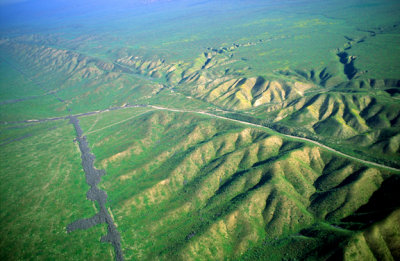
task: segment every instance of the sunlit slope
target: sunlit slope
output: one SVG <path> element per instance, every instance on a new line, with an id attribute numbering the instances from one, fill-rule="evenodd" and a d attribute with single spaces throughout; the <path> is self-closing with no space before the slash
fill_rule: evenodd
<path id="1" fill-rule="evenodd" d="M 373 257 L 379 260 L 398 260 L 400 257 L 399 246 L 400 248 L 400 219 L 399 206 L 400 204 L 398 187 L 400 183 L 400 177 L 397 175 L 385 180 L 379 190 L 374 193 L 367 204 L 363 206 L 354 214 L 344 220 L 350 224 L 350 228 L 357 229 L 361 228 L 359 233 L 355 234 L 343 248 L 341 252 L 347 259 L 360 259 L 367 260 Z"/>
<path id="2" fill-rule="evenodd" d="M 385 219 L 378 223 L 371 226 L 363 232 L 354 235 L 344 249 L 344 256 L 345 260 L 398 260 L 400 257 L 400 226 L 399 228 L 400 220 L 400 210 L 397 210 Z"/>
<path id="3" fill-rule="evenodd" d="M 41 123 L 37 125 L 13 125 L 15 121 L 56 117 L 100 110 L 127 104 L 148 104 L 178 109 L 176 113 L 158 111 L 157 107 L 126 108 L 80 118 L 82 127 L 96 158 L 97 167 L 107 171 L 99 186 L 109 195 L 108 209 L 121 233 L 125 259 L 130 260 L 201 260 L 205 259 L 232 260 L 305 260 L 395 260 L 399 259 L 399 176 L 343 158 L 296 138 L 288 140 L 278 134 L 199 114 L 203 111 L 266 126 L 285 134 L 312 139 L 348 155 L 398 168 L 400 163 L 400 41 L 399 0 L 272 1 L 194 1 L 147 1 L 146 7 L 131 5 L 132 1 L 75 3 L 73 8 L 52 3 L 49 10 L 45 1 L 26 1 L 19 4 L 40 8 L 40 19 L 25 20 L 24 13 L 8 14 L 5 5 L 0 11 L 19 22 L 9 28 L 0 23 L 0 98 L 1 208 L 1 260 L 30 259 L 114 259 L 111 247 L 98 242 L 105 226 L 66 235 L 65 226 L 79 218 L 92 216 L 98 209 L 85 199 L 87 188 L 81 168 L 74 130 L 66 121 Z"/>
<path id="4" fill-rule="evenodd" d="M 372 148 L 385 154 L 398 154 L 399 150 L 397 136 L 399 130 L 400 108 L 400 104 L 383 93 L 381 96 L 364 93 L 360 94 L 351 94 L 343 92 L 330 92 L 300 98 L 276 106 L 272 105 L 267 107 L 258 113 L 265 113 L 271 117 L 273 122 L 287 126 L 294 132 L 308 131 L 326 139 L 333 137 L 338 140 L 346 140 L 357 143 L 359 146 Z"/>
<path id="5" fill-rule="evenodd" d="M 242 256 L 241 260 L 265 260 L 265 256 L 270 260 L 283 260 L 287 259 L 312 260 L 399 260 L 399 254 L 398 250 L 400 241 L 399 230 L 399 208 L 383 219 L 375 223 L 368 222 L 369 226 L 361 230 L 346 230 L 334 225 L 323 223 L 318 223 L 300 231 L 300 233 L 282 238 L 277 238 L 270 240 L 266 240 L 261 244 L 249 250 L 246 254 Z"/>
<path id="6" fill-rule="evenodd" d="M 73 141 L 75 135 L 73 127 L 66 120 L 48 123 L 19 125 L 2 125 L 0 129 L 1 136 L 0 143 L 0 168 L 2 180 L 0 184 L 0 195 L 2 201 L 0 205 L 0 232 L 1 236 L 0 249 L 0 260 L 27 260 L 31 259 L 52 260 L 81 260 L 82 258 L 107 260 L 113 258 L 112 248 L 107 244 L 100 244 L 99 239 L 106 230 L 105 225 L 76 233 L 67 234 L 65 229 L 68 224 L 84 217 L 88 218 L 96 213 L 96 208 L 91 201 L 86 200 L 86 194 L 88 187 L 85 182 L 85 177 L 81 165 L 79 147 Z"/>
<path id="7" fill-rule="evenodd" d="M 354 144 L 369 157 L 378 154 L 378 159 L 396 164 L 399 154 L 398 138 L 399 128 L 398 122 L 400 109 L 398 100 L 400 81 L 398 58 L 399 54 L 395 46 L 389 47 L 395 42 L 398 29 L 397 22 L 383 27 L 355 31 L 349 36 L 344 34 L 341 42 L 333 49 L 325 49 L 328 58 L 319 57 L 321 64 L 313 63 L 303 67 L 291 62 L 288 68 L 277 66 L 272 71 L 267 64 L 275 54 L 266 55 L 270 58 L 257 65 L 264 66 L 264 71 L 255 70 L 256 65 L 252 55 L 269 50 L 278 42 L 287 42 L 286 38 L 261 39 L 257 41 L 223 46 L 216 48 L 209 48 L 191 62 L 170 63 L 164 60 L 143 60 L 143 57 L 131 55 L 119 59 L 118 63 L 147 76 L 162 79 L 182 93 L 186 95 L 222 108 L 226 110 L 248 111 L 247 117 L 254 117 L 279 130 L 291 134 L 310 137 L 328 142 L 334 146 L 344 146 L 351 150 Z M 305 28 L 319 26 L 316 21 L 302 21 Z M 380 60 L 376 62 L 368 61 L 370 54 L 381 56 Z M 392 51 L 390 55 L 382 51 L 383 44 Z"/>
<path id="8" fill-rule="evenodd" d="M 236 259 L 254 246 L 266 240 L 285 238 L 317 222 L 336 222 L 354 213 L 365 204 L 390 174 L 374 168 L 370 168 L 333 155 L 319 148 L 287 140 L 256 129 L 247 128 L 224 121 L 197 116 L 193 114 L 171 113 L 157 111 L 141 112 L 129 121 L 118 122 L 118 111 L 86 117 L 81 120 L 84 126 L 98 125 L 102 130 L 86 134 L 97 158 L 97 166 L 106 170 L 108 174 L 104 178 L 103 186 L 110 198 L 109 204 L 121 234 L 125 257 L 129 259 L 169 259 L 173 257 L 185 260 L 219 258 Z M 108 128 L 105 124 L 110 118 L 113 122 Z"/>
<path id="9" fill-rule="evenodd" d="M 156 94 L 162 89 L 163 85 L 149 81 L 142 77 L 137 77 L 118 65 L 72 51 L 47 46 L 6 41 L 1 47 L 2 53 L 0 58 L 10 67 L 19 72 L 19 76 L 25 80 L 31 89 L 35 90 L 36 96 L 20 95 L 21 101 L 7 100 L 1 106 L 10 113 L 9 118 L 17 118 L 26 117 L 30 115 L 43 118 L 49 115 L 65 115 L 69 107 L 73 113 L 86 112 L 116 106 L 120 106 L 128 102 L 140 103 Z M 22 116 L 20 111 L 33 103 L 38 103 L 34 110 Z M 39 113 L 32 112 L 43 110 L 48 112 L 44 116 Z"/>
<path id="10" fill-rule="evenodd" d="M 160 104 L 181 109 L 215 107 L 235 111 L 246 111 L 248 116 L 288 134 L 306 136 L 326 142 L 340 150 L 360 150 L 367 158 L 395 165 L 399 156 L 399 95 L 400 77 L 396 77 L 397 59 L 392 59 L 387 63 L 392 72 L 382 73 L 382 65 L 374 64 L 357 67 L 361 58 L 367 56 L 374 44 L 382 46 L 382 38 L 393 37 L 398 30 L 395 24 L 370 31 L 361 30 L 353 38 L 345 35 L 340 38 L 338 48 L 326 48 L 327 57 L 313 57 L 321 60 L 322 64 L 312 63 L 304 68 L 293 62 L 289 66 L 269 68 L 268 59 L 256 66 L 266 66 L 263 72 L 256 69 L 250 54 L 268 50 L 281 41 L 286 43 L 286 36 L 270 36 L 242 43 L 232 43 L 217 47 L 205 48 L 203 53 L 184 61 L 176 61 L 162 58 L 131 49 L 117 49 L 109 52 L 108 58 L 103 54 L 100 58 L 54 46 L 43 38 L 22 37 L 2 41 L 3 59 L 23 75 L 25 80 L 42 90 L 43 96 L 20 96 L 28 99 L 23 101 L 7 100 L 2 105 L 2 121 L 8 121 L 66 115 L 69 108 L 74 113 L 97 110 L 129 103 L 144 104 Z M 299 30 L 319 29 L 320 23 L 314 20 L 299 22 Z M 26 107 L 38 108 L 22 114 Z M 244 59 L 243 52 L 250 55 Z M 399 54 L 394 50 L 393 58 Z M 354 50 L 359 56 L 351 55 Z M 377 75 L 381 78 L 370 78 Z"/>

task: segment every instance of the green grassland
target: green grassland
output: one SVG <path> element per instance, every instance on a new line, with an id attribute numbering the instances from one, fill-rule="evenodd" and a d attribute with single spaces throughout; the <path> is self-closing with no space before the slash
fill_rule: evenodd
<path id="1" fill-rule="evenodd" d="M 67 234 L 64 228 L 71 222 L 97 213 L 99 207 L 86 200 L 87 187 L 73 127 L 67 120 L 36 122 L 28 120 L 62 117 L 96 111 L 104 112 L 79 117 L 82 129 L 96 158 L 95 166 L 107 172 L 98 186 L 108 194 L 107 206 L 121 236 L 124 259 L 132 260 L 395 260 L 400 258 L 398 174 L 332 153 L 313 143 L 286 137 L 282 134 L 308 138 L 354 157 L 398 168 L 400 164 L 400 36 L 399 2 L 390 0 L 278 1 L 177 1 L 150 1 L 146 5 L 114 4 L 105 8 L 79 4 L 71 14 L 66 11 L 63 19 L 44 15 L 23 25 L 7 27 L 0 23 L 0 111 L 1 237 L 0 258 L 6 260 L 38 260 L 109 260 L 115 258 L 112 246 L 98 241 L 108 228 L 100 226 Z M 261 128 L 199 114 L 203 111 L 268 127 Z M 153 105 L 180 110 L 173 112 L 150 107 L 126 107 L 126 105 Z M 119 110 L 102 111 L 116 106 Z"/>
<path id="2" fill-rule="evenodd" d="M 367 71 L 363 77 L 363 78 L 382 79 L 397 79 L 399 75 L 399 65 L 396 59 L 396 54 L 400 52 L 399 47 L 395 46 L 393 48 L 386 48 L 393 43 L 397 43 L 400 41 L 399 36 L 400 29 L 398 26 L 391 29 L 384 33 L 375 35 L 373 39 L 369 39 L 362 43 L 353 47 L 349 50 L 349 54 L 358 57 L 354 65 L 362 71 Z"/>
<path id="3" fill-rule="evenodd" d="M 397 176 L 378 169 L 365 167 L 359 164 L 333 155 L 319 148 L 293 141 L 286 140 L 262 131 L 186 113 L 175 113 L 155 111 L 141 111 L 132 112 L 132 118 L 120 115 L 120 111 L 109 112 L 80 119 L 83 126 L 99 125 L 100 131 L 86 133 L 96 158 L 97 167 L 105 169 L 108 174 L 104 178 L 101 186 L 109 195 L 109 204 L 121 234 L 125 258 L 194 260 L 215 258 L 235 260 L 240 257 L 253 259 L 258 254 L 260 258 L 271 251 L 273 260 L 280 260 L 285 257 L 300 258 L 315 250 L 315 259 L 335 256 L 341 247 L 328 247 L 334 242 L 345 240 L 351 242 L 360 230 L 348 229 L 342 219 L 356 212 L 361 206 L 366 205 L 385 180 Z M 108 117 L 113 118 L 108 128 L 101 123 L 108 122 Z M 389 243 L 388 249 L 395 249 L 396 243 Z M 312 234 L 312 230 L 322 231 L 318 235 Z M 328 233 L 331 241 L 325 241 Z M 399 242 L 398 236 L 394 236 L 395 242 Z M 294 243 L 302 248 L 292 247 Z"/>
<path id="4" fill-rule="evenodd" d="M 56 122 L 27 125 L 13 125 L 2 126 L 1 130 L 2 138 L 7 137 L 8 144 L 2 139 L 0 148 L 2 181 L 1 186 L 1 239 L 0 255 L 2 260 L 30 260 L 34 259 L 47 260 L 79 260 L 83 257 L 95 260 L 111 259 L 114 254 L 111 247 L 107 244 L 99 244 L 99 239 L 106 230 L 106 226 L 99 226 L 87 231 L 83 231 L 67 234 L 65 229 L 68 224 L 83 217 L 89 217 L 96 213 L 96 206 L 84 198 L 88 189 L 81 166 L 79 148 L 72 141 L 75 135 L 73 127 L 66 121 L 56 121 Z M 23 137 L 21 140 L 11 140 Z"/>
<path id="5" fill-rule="evenodd" d="M 0 82 L 1 94 L 0 96 L 2 100 L 8 100 L 22 98 L 28 96 L 35 96 L 43 94 L 43 91 L 32 88 L 31 82 L 22 76 L 19 72 L 14 69 L 8 64 L 1 60 L 0 61 Z"/>

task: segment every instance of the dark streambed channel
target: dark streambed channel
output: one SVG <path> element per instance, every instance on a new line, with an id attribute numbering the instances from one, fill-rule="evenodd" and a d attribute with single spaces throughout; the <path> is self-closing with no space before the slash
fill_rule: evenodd
<path id="1" fill-rule="evenodd" d="M 86 195 L 88 200 L 97 201 L 100 207 L 99 213 L 90 218 L 77 220 L 67 226 L 67 232 L 69 233 L 75 230 L 83 230 L 88 229 L 98 224 L 106 223 L 108 226 L 108 231 L 106 235 L 102 236 L 101 242 L 108 242 L 112 244 L 115 250 L 116 260 L 124 260 L 122 250 L 121 251 L 120 235 L 116 228 L 113 220 L 105 205 L 107 200 L 107 195 L 105 191 L 100 190 L 97 186 L 101 179 L 101 176 L 105 175 L 105 171 L 96 169 L 94 166 L 95 156 L 91 153 L 85 136 L 82 136 L 83 132 L 79 124 L 79 119 L 75 116 L 69 116 L 70 122 L 74 126 L 77 135 L 77 139 L 81 153 L 82 165 L 85 173 L 86 181 L 90 188 Z"/>

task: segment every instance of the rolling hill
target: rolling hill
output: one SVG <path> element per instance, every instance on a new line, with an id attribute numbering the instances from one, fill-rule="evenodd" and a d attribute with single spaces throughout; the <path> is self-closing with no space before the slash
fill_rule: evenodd
<path id="1" fill-rule="evenodd" d="M 400 197 L 398 188 L 400 184 L 400 21 L 398 17 L 400 5 L 397 1 L 359 0 L 309 1 L 134 1 L 70 3 L 66 1 L 49 3 L 39 0 L 4 5 L 4 21 L 0 21 L 0 188 L 2 203 L 0 207 L 0 259 L 11 260 L 175 260 L 400 260 Z"/>

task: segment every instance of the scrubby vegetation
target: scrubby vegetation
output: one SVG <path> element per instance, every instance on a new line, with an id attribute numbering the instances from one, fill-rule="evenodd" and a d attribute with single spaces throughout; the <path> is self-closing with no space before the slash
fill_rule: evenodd
<path id="1" fill-rule="evenodd" d="M 67 118 L 70 114 L 78 118 L 89 147 L 96 158 L 95 165 L 106 172 L 98 186 L 108 194 L 107 209 L 120 234 L 124 258 L 128 260 L 266 260 L 395 260 L 400 258 L 398 171 L 400 164 L 400 53 L 398 47 L 400 31 L 399 1 L 357 0 L 302 1 L 159 1 L 104 3 L 76 3 L 73 9 L 43 2 L 39 19 L 28 10 L 38 10 L 29 0 L 0 10 L 9 21 L 0 21 L 0 101 L 1 237 L 0 258 L 7 260 L 34 259 L 80 260 L 84 258 L 104 260 L 116 258 L 112 246 L 98 242 L 106 232 L 106 225 L 67 234 L 65 227 L 72 222 L 96 214 L 100 207 L 84 199 L 88 189 L 81 166 L 80 156 L 76 135 Z"/>
<path id="2" fill-rule="evenodd" d="M 340 220 L 356 212 L 361 206 L 365 205 L 385 180 L 393 176 L 385 171 L 366 167 L 359 164 L 333 155 L 320 148 L 282 139 L 265 132 L 226 123 L 220 120 L 211 120 L 190 114 L 159 112 L 150 111 L 131 120 L 88 135 L 89 140 L 96 155 L 99 168 L 103 168 L 110 174 L 104 178 L 103 189 L 113 192 L 109 205 L 115 215 L 118 226 L 122 231 L 123 245 L 128 246 L 125 250 L 126 256 L 147 259 L 162 257 L 168 259 L 224 258 L 237 259 L 243 254 L 254 256 L 246 251 L 257 244 L 277 240 L 275 244 L 268 243 L 268 249 L 273 249 L 279 258 L 283 258 L 285 253 L 279 253 L 280 240 L 299 240 L 306 235 L 308 230 L 322 222 L 326 228 L 336 232 L 331 235 L 333 242 L 338 241 L 344 236 L 348 240 L 356 232 L 346 228 L 329 228 L 333 226 L 343 226 Z M 81 120 L 87 126 L 97 121 L 95 115 Z M 324 244 L 322 235 L 312 241 L 314 246 Z M 329 255 L 334 255 L 337 249 L 330 249 Z M 289 253 L 296 257 L 296 250 Z M 301 251 L 311 251 L 307 248 Z"/>

